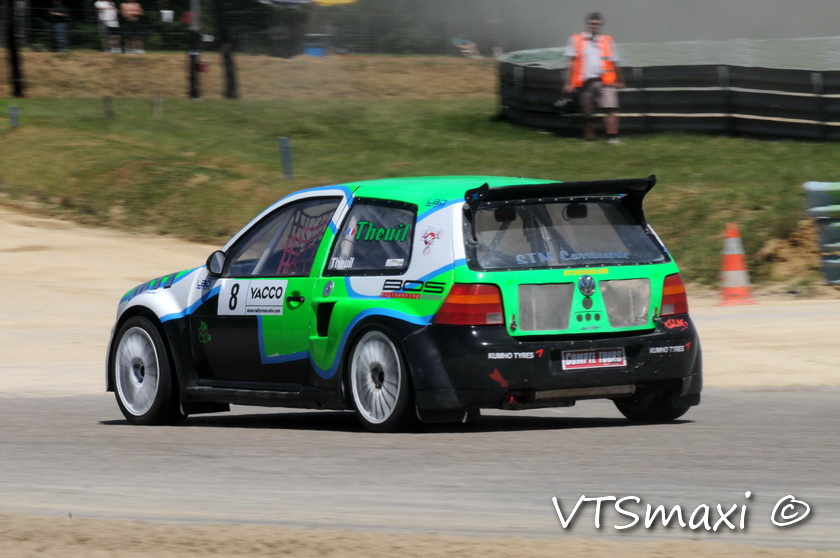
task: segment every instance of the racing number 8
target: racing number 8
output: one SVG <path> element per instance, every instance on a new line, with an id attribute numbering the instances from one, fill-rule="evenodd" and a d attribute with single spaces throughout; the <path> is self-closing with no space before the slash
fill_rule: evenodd
<path id="1" fill-rule="evenodd" d="M 231 291 L 231 295 L 229 301 L 229 310 L 234 311 L 238 303 L 237 297 L 240 289 L 240 285 L 241 284 L 237 283 L 232 286 Z"/>

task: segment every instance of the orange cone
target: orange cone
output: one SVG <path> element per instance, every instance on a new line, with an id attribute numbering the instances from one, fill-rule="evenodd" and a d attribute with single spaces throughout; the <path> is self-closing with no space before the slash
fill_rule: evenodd
<path id="1" fill-rule="evenodd" d="M 727 223 L 726 234 L 723 251 L 721 277 L 722 290 L 721 288 L 722 300 L 716 305 L 729 305 L 756 304 L 750 297 L 750 286 L 743 246 L 739 232 L 737 223 Z"/>

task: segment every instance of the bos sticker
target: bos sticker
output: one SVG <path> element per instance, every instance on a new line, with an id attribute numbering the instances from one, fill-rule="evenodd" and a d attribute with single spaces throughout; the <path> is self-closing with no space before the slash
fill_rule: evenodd
<path id="1" fill-rule="evenodd" d="M 228 280 L 223 282 L 219 297 L 218 315 L 271 315 L 278 316 L 283 314 L 283 309 L 287 280 Z"/>

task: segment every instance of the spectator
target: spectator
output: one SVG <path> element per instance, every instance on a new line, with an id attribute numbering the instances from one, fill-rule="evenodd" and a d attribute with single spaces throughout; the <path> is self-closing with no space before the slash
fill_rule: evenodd
<path id="1" fill-rule="evenodd" d="M 128 54 L 143 54 L 144 50 L 141 24 L 144 13 L 142 6 L 134 0 L 128 0 L 120 3 L 120 13 L 126 25 L 125 44 L 125 52 Z"/>
<path id="2" fill-rule="evenodd" d="M 98 14 L 99 26 L 102 43 L 103 52 L 108 52 L 117 53 L 121 52 L 118 12 L 115 3 L 109 0 L 96 0 L 94 4 Z"/>
<path id="3" fill-rule="evenodd" d="M 68 52 L 69 42 L 67 36 L 67 27 L 70 17 L 67 9 L 60 0 L 53 0 L 52 5 L 48 13 L 53 24 L 54 49 L 59 52 Z"/>
<path id="4" fill-rule="evenodd" d="M 564 88 L 564 93 L 576 93 L 583 117 L 583 132 L 585 140 L 593 141 L 596 137 L 594 114 L 597 107 L 603 111 L 605 131 L 608 143 L 619 143 L 618 88 L 624 87 L 624 82 L 612 37 L 600 33 L 605 19 L 600 13 L 595 12 L 586 17 L 588 31 L 574 35 L 569 39 L 565 52 L 569 60 Z"/>

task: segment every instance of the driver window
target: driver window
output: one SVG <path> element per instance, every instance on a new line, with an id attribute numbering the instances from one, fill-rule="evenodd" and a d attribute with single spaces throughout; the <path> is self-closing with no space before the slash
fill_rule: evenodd
<path id="1" fill-rule="evenodd" d="M 336 198 L 299 201 L 283 207 L 265 218 L 259 223 L 231 250 L 230 265 L 228 275 L 234 277 L 303 277 L 309 275 L 318 249 L 326 229 L 340 201 Z"/>

